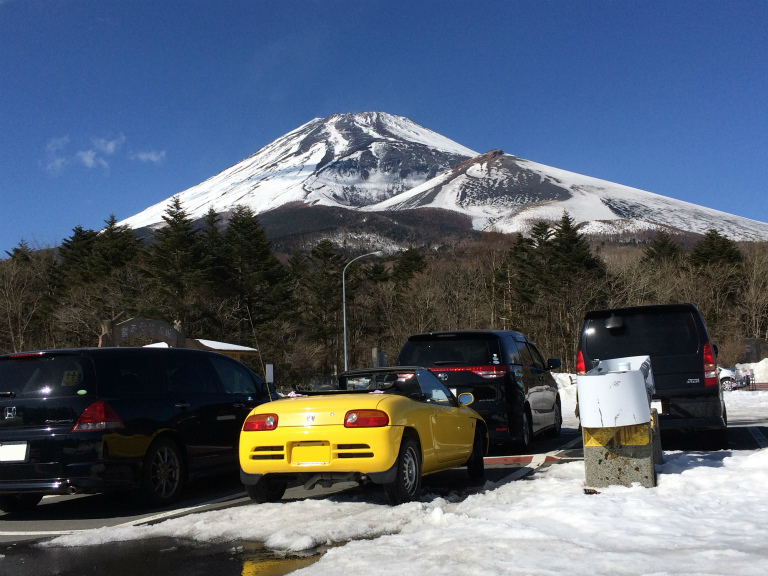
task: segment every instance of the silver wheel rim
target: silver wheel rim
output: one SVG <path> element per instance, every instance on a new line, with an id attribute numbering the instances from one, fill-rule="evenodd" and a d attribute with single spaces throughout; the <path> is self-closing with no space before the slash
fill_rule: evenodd
<path id="1" fill-rule="evenodd" d="M 176 453 L 168 447 L 163 447 L 156 452 L 152 461 L 150 479 L 153 491 L 156 495 L 162 498 L 166 498 L 172 495 L 176 490 L 179 484 L 180 466 Z"/>
<path id="2" fill-rule="evenodd" d="M 418 473 L 417 458 L 414 449 L 409 446 L 403 456 L 403 466 L 402 470 L 404 486 L 407 493 L 411 496 L 415 491 L 418 480 Z"/>

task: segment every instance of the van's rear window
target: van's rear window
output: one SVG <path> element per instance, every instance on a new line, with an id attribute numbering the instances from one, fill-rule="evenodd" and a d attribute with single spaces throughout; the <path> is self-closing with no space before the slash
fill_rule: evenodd
<path id="1" fill-rule="evenodd" d="M 437 336 L 429 339 L 409 339 L 404 346 L 397 360 L 397 364 L 403 366 L 422 366 L 479 365 L 498 364 L 501 358 L 498 340 L 495 336 L 452 337 Z"/>
<path id="2" fill-rule="evenodd" d="M 92 368 L 89 361 L 80 356 L 47 354 L 3 359 L 0 363 L 0 397 L 37 398 L 92 395 L 96 393 Z"/>
<path id="3" fill-rule="evenodd" d="M 591 359 L 606 359 L 640 355 L 661 356 L 674 356 L 698 353 L 700 345 L 697 327 L 692 314 L 688 312 L 667 312 L 656 314 L 645 313 L 621 315 L 621 326 L 609 328 L 605 324 L 617 324 L 609 322 L 607 317 L 589 319 L 586 324 L 585 352 Z"/>

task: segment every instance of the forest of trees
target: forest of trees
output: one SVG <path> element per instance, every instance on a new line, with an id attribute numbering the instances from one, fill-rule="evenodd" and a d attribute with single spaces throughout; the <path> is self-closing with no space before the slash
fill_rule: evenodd
<path id="1" fill-rule="evenodd" d="M 165 225 L 157 230 L 151 242 L 140 242 L 131 230 L 118 226 L 112 215 L 101 232 L 75 227 L 71 235 L 55 248 L 28 247 L 22 240 L 0 263 L 0 352 L 97 345 L 103 319 L 139 317 L 181 322 L 187 337 L 211 339 L 258 348 L 261 354 L 253 368 L 260 372 L 264 363 L 273 363 L 278 386 L 307 382 L 313 375 L 335 373 L 344 367 L 342 271 L 357 254 L 346 254 L 328 239 L 319 242 L 309 250 L 279 259 L 253 211 L 237 206 L 223 229 L 212 210 L 198 231 L 176 197 L 164 215 Z M 565 372 L 573 372 L 578 334 L 585 311 L 595 308 L 692 301 L 703 313 L 713 341 L 719 346 L 722 365 L 744 360 L 743 338 L 768 338 L 768 246 L 760 244 L 739 245 L 712 229 L 688 251 L 663 231 L 645 246 L 591 246 L 566 212 L 558 223 L 534 225 L 529 236 L 488 234 L 480 241 L 427 252 L 411 247 L 386 256 L 361 259 L 350 265 L 345 276 L 349 368 L 370 366 L 372 347 L 385 352 L 392 364 L 408 334 L 422 331 L 464 329 L 516 329 L 535 341 L 546 356 L 561 358 Z"/>

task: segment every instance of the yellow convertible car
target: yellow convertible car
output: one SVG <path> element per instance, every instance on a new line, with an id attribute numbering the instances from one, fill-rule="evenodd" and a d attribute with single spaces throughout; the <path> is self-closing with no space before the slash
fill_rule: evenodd
<path id="1" fill-rule="evenodd" d="M 345 481 L 370 482 L 383 485 L 388 501 L 395 505 L 415 499 L 420 492 L 422 475 L 450 468 L 466 465 L 471 479 L 484 476 L 483 458 L 488 446 L 487 428 L 479 414 L 467 406 L 474 400 L 470 393 L 461 394 L 457 399 L 428 369 L 416 367 L 389 368 L 348 371 L 338 376 L 338 388 L 305 392 L 264 404 L 253 410 L 245 420 L 240 437 L 239 454 L 242 480 L 251 499 L 256 502 L 276 501 L 282 498 L 289 483 L 301 483 L 308 489 Z"/>

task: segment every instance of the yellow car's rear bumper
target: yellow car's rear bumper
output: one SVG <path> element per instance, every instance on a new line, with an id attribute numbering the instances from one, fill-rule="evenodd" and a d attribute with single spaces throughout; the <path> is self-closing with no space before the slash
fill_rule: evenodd
<path id="1" fill-rule="evenodd" d="M 403 432 L 403 426 L 393 426 L 353 429 L 336 425 L 307 427 L 279 427 L 274 431 L 241 432 L 239 454 L 242 471 L 248 474 L 280 474 L 355 472 L 365 474 L 383 472 L 392 468 L 396 461 Z"/>

